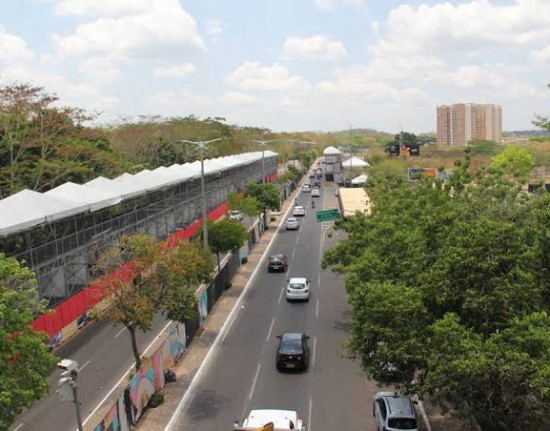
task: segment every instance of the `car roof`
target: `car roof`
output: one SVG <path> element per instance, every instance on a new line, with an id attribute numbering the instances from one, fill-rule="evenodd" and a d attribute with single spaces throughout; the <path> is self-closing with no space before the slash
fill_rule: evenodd
<path id="1" fill-rule="evenodd" d="M 285 256 L 282 254 L 277 254 L 270 256 L 270 259 L 283 259 Z"/>
<path id="2" fill-rule="evenodd" d="M 380 392 L 375 395 L 375 399 L 384 399 L 388 407 L 388 417 L 402 417 L 415 418 L 414 411 L 409 397 L 397 393 L 387 392 Z"/>
<path id="3" fill-rule="evenodd" d="M 294 217 L 288 217 L 287 221 L 296 221 L 298 220 Z"/>
<path id="4" fill-rule="evenodd" d="M 298 420 L 297 416 L 297 412 L 288 410 L 261 409 L 257 409 L 251 411 L 247 418 L 246 426 L 251 427 L 261 427 L 269 422 L 273 422 L 276 428 L 288 429 L 291 420 L 296 428 Z"/>
<path id="5" fill-rule="evenodd" d="M 290 277 L 289 283 L 296 283 L 305 284 L 307 281 L 308 280 L 304 277 L 292 277 L 291 279 Z"/>
<path id="6" fill-rule="evenodd" d="M 302 209 L 305 208 L 301 205 L 298 205 L 293 208 L 295 209 L 300 209 L 298 208 Z"/>
<path id="7" fill-rule="evenodd" d="M 282 335 L 282 341 L 301 340 L 301 339 L 304 334 L 298 333 L 286 333 Z"/>

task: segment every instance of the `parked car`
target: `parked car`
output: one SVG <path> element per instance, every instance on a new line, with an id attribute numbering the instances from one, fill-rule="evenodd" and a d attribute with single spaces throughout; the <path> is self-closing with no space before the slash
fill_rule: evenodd
<path id="1" fill-rule="evenodd" d="M 305 208 L 302 206 L 295 206 L 293 209 L 293 216 L 305 216 L 306 214 Z"/>
<path id="2" fill-rule="evenodd" d="M 285 226 L 285 230 L 297 230 L 299 229 L 299 225 L 297 219 L 294 217 L 289 217 L 286 222 Z"/>
<path id="3" fill-rule="evenodd" d="M 233 210 L 228 213 L 228 220 L 231 221 L 242 221 L 243 219 L 243 213 L 237 210 Z"/>
<path id="4" fill-rule="evenodd" d="M 299 333 L 286 333 L 281 336 L 277 336 L 280 340 L 276 355 L 276 366 L 278 370 L 289 369 L 305 370 L 308 369 L 310 353 L 308 342 L 309 336 Z"/>
<path id="5" fill-rule="evenodd" d="M 310 293 L 310 282 L 307 278 L 301 277 L 294 277 L 289 279 L 288 284 L 286 290 L 286 298 L 288 302 L 295 300 L 301 300 L 307 302 L 309 301 Z"/>
<path id="6" fill-rule="evenodd" d="M 396 392 L 377 392 L 373 398 L 373 413 L 378 431 L 394 431 L 401 430 L 418 431 L 418 426 L 414 408 L 412 402 L 408 396 L 401 395 Z"/>
<path id="7" fill-rule="evenodd" d="M 311 193 L 311 196 L 314 197 L 320 197 L 320 190 L 318 189 L 313 189 Z"/>
<path id="8" fill-rule="evenodd" d="M 302 192 L 307 193 L 309 193 L 311 190 L 311 185 L 309 184 L 304 184 L 302 187 Z"/>
<path id="9" fill-rule="evenodd" d="M 281 254 L 277 254 L 277 255 L 270 256 L 268 263 L 268 272 L 280 271 L 285 272 L 288 266 L 287 258 L 285 255 Z"/>

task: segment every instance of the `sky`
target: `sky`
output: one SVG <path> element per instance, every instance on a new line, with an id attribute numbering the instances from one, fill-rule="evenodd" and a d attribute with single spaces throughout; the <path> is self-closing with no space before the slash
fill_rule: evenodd
<path id="1" fill-rule="evenodd" d="M 139 115 L 222 117 L 232 124 L 270 128 L 274 131 L 332 131 L 352 128 L 370 128 L 392 133 L 402 130 L 418 133 L 435 131 L 437 105 L 456 103 L 493 103 L 503 106 L 503 130 L 529 130 L 535 114 L 550 114 L 550 12 L 550 0 L 407 0 L 0 0 L 0 85 L 26 81 L 60 97 L 60 103 L 99 113 L 99 121 L 106 123 Z"/>

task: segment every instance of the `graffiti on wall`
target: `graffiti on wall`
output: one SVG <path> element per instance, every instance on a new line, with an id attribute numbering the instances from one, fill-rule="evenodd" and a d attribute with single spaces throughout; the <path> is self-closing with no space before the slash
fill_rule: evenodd
<path id="1" fill-rule="evenodd" d="M 199 299 L 199 304 L 200 326 L 204 326 L 208 312 L 208 293 L 206 289 L 202 294 Z"/>
<path id="2" fill-rule="evenodd" d="M 128 422 L 124 406 L 124 398 L 120 397 L 118 401 L 114 404 L 110 410 L 101 422 L 94 429 L 94 431 L 130 431 L 130 426 Z"/>

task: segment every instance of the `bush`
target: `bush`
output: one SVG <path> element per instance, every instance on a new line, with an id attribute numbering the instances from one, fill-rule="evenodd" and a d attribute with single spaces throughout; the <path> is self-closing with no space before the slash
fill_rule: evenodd
<path id="1" fill-rule="evenodd" d="M 225 284 L 225 288 L 226 290 L 231 288 L 232 287 L 232 283 L 230 282 L 228 282 Z"/>
<path id="2" fill-rule="evenodd" d="M 243 257 L 241 260 L 241 264 L 246 264 L 248 262 L 248 258 L 247 257 Z"/>
<path id="3" fill-rule="evenodd" d="M 148 405 L 149 408 L 155 408 L 162 404 L 164 400 L 164 394 L 160 391 L 154 392 L 150 399 Z"/>
<path id="4" fill-rule="evenodd" d="M 274 216 L 271 216 L 270 221 L 272 222 L 274 222 L 278 219 Z"/>

